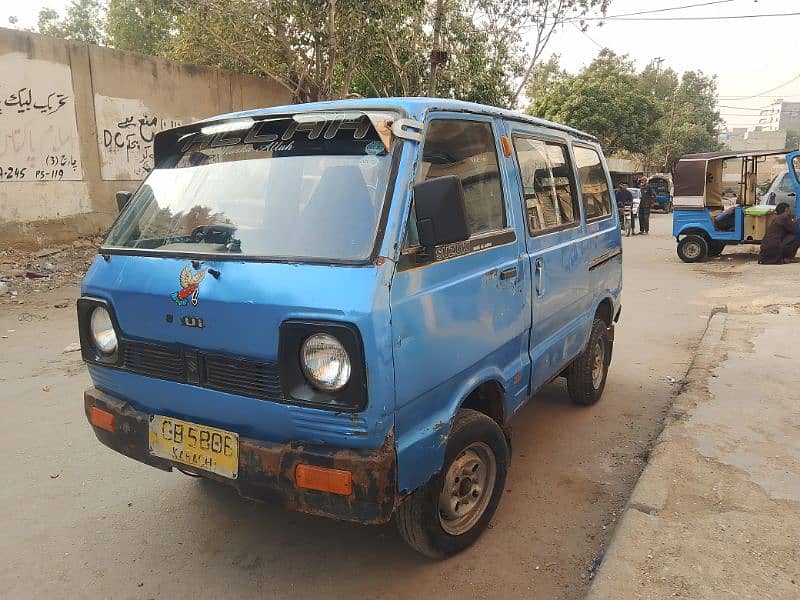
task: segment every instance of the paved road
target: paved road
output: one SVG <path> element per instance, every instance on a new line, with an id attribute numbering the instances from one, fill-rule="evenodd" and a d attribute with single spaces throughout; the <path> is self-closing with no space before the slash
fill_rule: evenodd
<path id="1" fill-rule="evenodd" d="M 76 353 L 61 353 L 76 337 L 73 308 L 51 308 L 60 299 L 77 297 L 78 288 L 64 288 L 24 298 L 25 305 L 0 303 L 0 363 L 0 447 L 3 452 L 0 531 L 0 588 L 8 598 L 182 598 L 186 597 L 401 598 L 430 597 L 579 598 L 587 591 L 589 566 L 608 541 L 615 520 L 631 490 L 677 386 L 667 380 L 682 377 L 712 305 L 753 267 L 753 254 L 739 253 L 705 265 L 683 265 L 675 256 L 669 216 L 652 215 L 653 234 L 624 240 L 625 292 L 612 369 L 603 401 L 591 408 L 576 408 L 567 403 L 562 383 L 553 384 L 521 411 L 514 425 L 513 459 L 506 492 L 491 528 L 471 550 L 445 562 L 429 562 L 406 548 L 391 525 L 369 528 L 318 519 L 243 500 L 225 488 L 176 473 L 164 473 L 115 454 L 97 443 L 83 415 L 81 393 L 90 381 Z"/>

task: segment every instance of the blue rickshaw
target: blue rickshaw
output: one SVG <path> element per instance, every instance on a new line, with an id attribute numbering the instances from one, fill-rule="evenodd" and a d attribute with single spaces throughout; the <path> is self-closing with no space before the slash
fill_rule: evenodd
<path id="1" fill-rule="evenodd" d="M 671 176 L 663 174 L 656 174 L 649 177 L 648 181 L 654 196 L 653 208 L 658 208 L 667 213 L 673 212 L 673 189 Z"/>
<path id="2" fill-rule="evenodd" d="M 796 195 L 800 190 L 800 152 L 782 150 L 766 151 L 727 151 L 685 155 L 679 161 L 674 173 L 674 194 L 673 234 L 677 243 L 677 255 L 686 263 L 700 262 L 709 257 L 719 256 L 727 245 L 760 244 L 774 215 L 774 207 L 760 204 L 757 189 L 758 167 L 770 157 L 785 155 L 785 162 Z M 738 181 L 739 190 L 737 203 L 729 208 L 723 205 L 722 184 L 725 161 L 737 161 L 741 162 Z"/>

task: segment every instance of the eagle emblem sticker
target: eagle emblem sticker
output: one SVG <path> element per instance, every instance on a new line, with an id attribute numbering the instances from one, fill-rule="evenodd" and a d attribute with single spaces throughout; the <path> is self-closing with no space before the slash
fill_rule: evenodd
<path id="1" fill-rule="evenodd" d="M 185 266 L 181 272 L 179 279 L 181 289 L 170 296 L 175 303 L 180 306 L 186 306 L 190 298 L 193 306 L 198 304 L 199 287 L 201 282 L 206 274 L 206 270 L 201 270 L 196 273 L 192 273 L 189 266 Z"/>

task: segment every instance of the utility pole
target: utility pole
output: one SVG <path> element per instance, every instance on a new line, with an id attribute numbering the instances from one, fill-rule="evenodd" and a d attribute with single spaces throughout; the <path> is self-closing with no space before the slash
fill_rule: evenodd
<path id="1" fill-rule="evenodd" d="M 442 22 L 444 18 L 444 0 L 437 0 L 434 17 L 433 48 L 430 55 L 430 73 L 428 85 L 428 96 L 432 97 L 436 95 L 437 81 L 438 71 L 441 65 L 445 64 L 447 60 L 447 53 L 442 47 Z"/>

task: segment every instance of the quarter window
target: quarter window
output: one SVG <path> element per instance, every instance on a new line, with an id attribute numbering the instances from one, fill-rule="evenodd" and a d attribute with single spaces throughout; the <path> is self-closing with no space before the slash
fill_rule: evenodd
<path id="1" fill-rule="evenodd" d="M 783 176 L 779 185 L 778 189 L 782 192 L 790 192 L 794 191 L 794 189 L 790 174 L 787 171 Z"/>
<path id="2" fill-rule="evenodd" d="M 468 223 L 472 235 L 505 228 L 507 223 L 503 199 L 499 168 L 493 132 L 489 123 L 476 121 L 439 119 L 430 122 L 423 147 L 423 158 L 420 168 L 421 181 L 443 176 L 454 175 L 460 178 L 463 185 Z"/>
<path id="3" fill-rule="evenodd" d="M 606 175 L 599 155 L 595 150 L 579 146 L 573 146 L 579 175 L 585 216 L 587 220 L 602 218 L 611 214 L 611 200 Z"/>
<path id="4" fill-rule="evenodd" d="M 531 236 L 552 229 L 579 223 L 580 215 L 570 173 L 570 165 L 566 146 L 552 142 L 548 142 L 527 137 L 514 135 L 514 142 L 524 195 L 528 227 Z"/>

